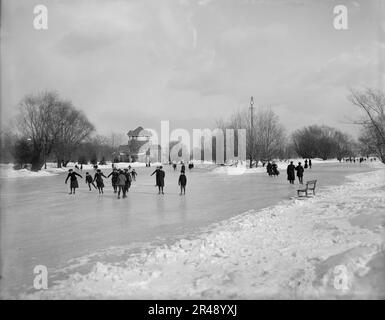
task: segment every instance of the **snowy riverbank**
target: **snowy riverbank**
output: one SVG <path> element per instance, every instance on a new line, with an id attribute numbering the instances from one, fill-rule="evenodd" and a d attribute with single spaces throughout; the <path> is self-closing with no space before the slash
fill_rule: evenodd
<path id="1" fill-rule="evenodd" d="M 57 168 L 57 163 L 47 163 L 47 169 L 42 168 L 38 173 L 27 169 L 13 170 L 13 164 L 0 164 L 0 178 L 29 178 L 51 176 L 67 172 L 70 168 L 75 169 L 76 163 L 70 162 L 67 167 Z M 219 166 L 212 162 L 193 161 L 195 169 L 200 169 L 210 171 L 214 174 L 219 174 L 236 175 L 258 173 L 266 173 L 266 168 L 259 164 L 259 166 L 251 169 L 247 167 L 248 162 L 243 163 L 245 165 Z M 130 165 L 132 168 L 145 167 L 145 163 L 137 162 L 130 163 L 126 162 L 115 163 L 115 168 L 126 168 Z M 318 159 L 312 159 L 313 165 L 338 163 L 337 159 L 326 160 Z M 281 173 L 285 171 L 289 161 L 276 161 L 277 165 Z M 112 166 L 111 162 L 108 162 L 104 165 L 98 165 L 98 168 L 102 170 L 110 170 Z M 95 170 L 92 164 L 83 165 L 83 171 L 89 171 L 93 173 Z M 296 164 L 300 161 L 304 164 L 304 159 L 293 159 L 292 161 Z M 150 164 L 155 167 L 162 164 L 158 162 Z M 372 163 L 364 163 L 370 165 L 381 164 L 377 161 Z"/>
<path id="2" fill-rule="evenodd" d="M 164 246 L 132 256 L 122 264 L 96 263 L 92 271 L 86 275 L 72 274 L 69 279 L 57 283 L 46 290 L 23 296 L 29 299 L 90 298 L 151 299 L 247 299 L 270 298 L 385 298 L 385 255 L 384 251 L 385 201 L 385 169 L 350 176 L 351 182 L 341 186 L 333 186 L 311 198 L 287 200 L 276 206 L 257 211 L 250 211 L 221 223 L 211 226 L 210 230 L 191 240 L 180 240 L 170 246 Z"/>

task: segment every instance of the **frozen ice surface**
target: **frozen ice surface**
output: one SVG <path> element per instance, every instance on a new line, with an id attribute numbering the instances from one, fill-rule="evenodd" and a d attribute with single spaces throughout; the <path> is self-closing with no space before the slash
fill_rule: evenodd
<path id="1" fill-rule="evenodd" d="M 369 168 L 357 165 L 330 163 L 305 171 L 305 180 L 318 178 L 320 187 L 315 198 L 295 199 L 296 186 L 289 186 L 283 173 L 279 178 L 271 178 L 264 174 L 227 175 L 209 174 L 203 168 L 188 172 L 187 196 L 178 196 L 177 173 L 166 166 L 166 193 L 163 197 L 156 194 L 153 177 L 148 177 L 154 168 L 138 168 L 138 179 L 126 200 L 117 200 L 111 189 L 109 181 L 104 181 L 107 187 L 104 196 L 86 190 L 84 181 L 79 181 L 81 187 L 75 196 L 70 196 L 64 182 L 65 174 L 37 179 L 10 179 L 2 182 L 1 206 L 2 216 L 1 237 L 3 268 L 1 289 L 3 297 L 13 296 L 36 299 L 43 298 L 151 298 L 198 298 L 203 299 L 226 298 L 262 298 L 383 297 L 385 285 L 380 280 L 385 271 L 383 250 L 385 199 L 384 195 L 385 175 L 383 169 L 368 173 Z M 47 265 L 50 275 L 49 290 L 36 292 L 32 289 L 33 267 L 38 264 Z M 334 288 L 335 266 L 344 265 L 348 276 L 348 291 Z M 365 171 L 353 177 L 343 185 L 345 175 Z"/>

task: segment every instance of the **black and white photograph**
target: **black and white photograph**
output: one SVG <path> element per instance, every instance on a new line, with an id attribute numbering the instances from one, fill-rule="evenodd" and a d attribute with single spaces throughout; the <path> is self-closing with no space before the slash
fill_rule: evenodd
<path id="1" fill-rule="evenodd" d="M 239 300 L 385 300 L 385 0 L 1 0 L 1 35 L 0 212 L 0 300 L 151 300 L 151 307 L 140 311 L 150 319 L 172 319 L 190 316 L 239 317 Z M 195 301 L 189 309 L 175 306 L 173 301 Z"/>

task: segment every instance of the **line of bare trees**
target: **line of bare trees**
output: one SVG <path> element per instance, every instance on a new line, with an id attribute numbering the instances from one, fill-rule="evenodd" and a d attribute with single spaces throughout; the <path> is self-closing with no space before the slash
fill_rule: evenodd
<path id="1" fill-rule="evenodd" d="M 351 90 L 349 97 L 348 97 L 352 104 L 360 109 L 363 115 L 360 120 L 355 122 L 361 126 L 361 134 L 359 138 L 360 149 L 362 154 L 367 156 L 374 155 L 378 157 L 385 164 L 385 95 L 384 91 L 372 89 L 369 88 L 363 91 Z"/>
<path id="2" fill-rule="evenodd" d="M 112 133 L 110 138 L 98 135 L 93 135 L 95 128 L 83 112 L 74 107 L 71 101 L 60 98 L 56 92 L 47 92 L 31 95 L 27 95 L 21 100 L 16 118 L 15 128 L 1 131 L 1 162 L 14 162 L 20 167 L 26 164 L 31 164 L 31 170 L 39 171 L 47 160 L 56 161 L 58 167 L 65 166 L 70 161 L 75 161 L 83 163 L 102 161 L 112 158 L 112 154 L 123 141 L 122 135 Z"/>
<path id="3" fill-rule="evenodd" d="M 252 116 L 248 109 L 239 110 L 233 113 L 228 121 L 221 119 L 216 122 L 217 127 L 223 130 L 228 129 L 234 129 L 235 135 L 238 129 L 247 129 L 246 144 L 246 155 L 250 162 L 250 167 L 252 167 L 254 163 L 258 166 L 258 161 L 264 162 L 271 159 L 289 157 L 292 152 L 291 145 L 287 141 L 285 130 L 278 117 L 271 108 L 259 108 Z M 237 137 L 235 137 L 235 144 L 237 141 Z"/>

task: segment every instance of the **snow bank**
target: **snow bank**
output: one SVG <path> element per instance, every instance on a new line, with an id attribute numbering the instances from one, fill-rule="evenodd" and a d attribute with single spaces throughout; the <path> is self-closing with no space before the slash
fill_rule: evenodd
<path id="1" fill-rule="evenodd" d="M 250 211 L 226 221 L 211 226 L 209 230 L 189 240 L 180 240 L 169 246 L 158 247 L 132 256 L 121 265 L 97 262 L 89 274 L 75 273 L 46 290 L 22 296 L 29 299 L 88 298 L 165 299 L 243 299 L 276 298 L 300 299 L 305 298 L 377 298 L 385 296 L 384 253 L 385 170 L 373 172 L 351 176 L 351 181 L 345 185 L 331 187 L 318 193 L 316 197 L 287 200 L 276 206 L 257 211 Z M 376 219 L 377 223 L 363 224 L 359 222 Z"/>
<path id="2" fill-rule="evenodd" d="M 31 171 L 27 169 L 14 170 L 12 164 L 8 164 L 10 165 L 1 165 L 0 168 L 0 178 L 26 178 L 41 177 L 50 176 L 58 174 L 58 172 L 53 171 L 46 169 L 48 170 L 42 170 L 37 172 Z"/>

